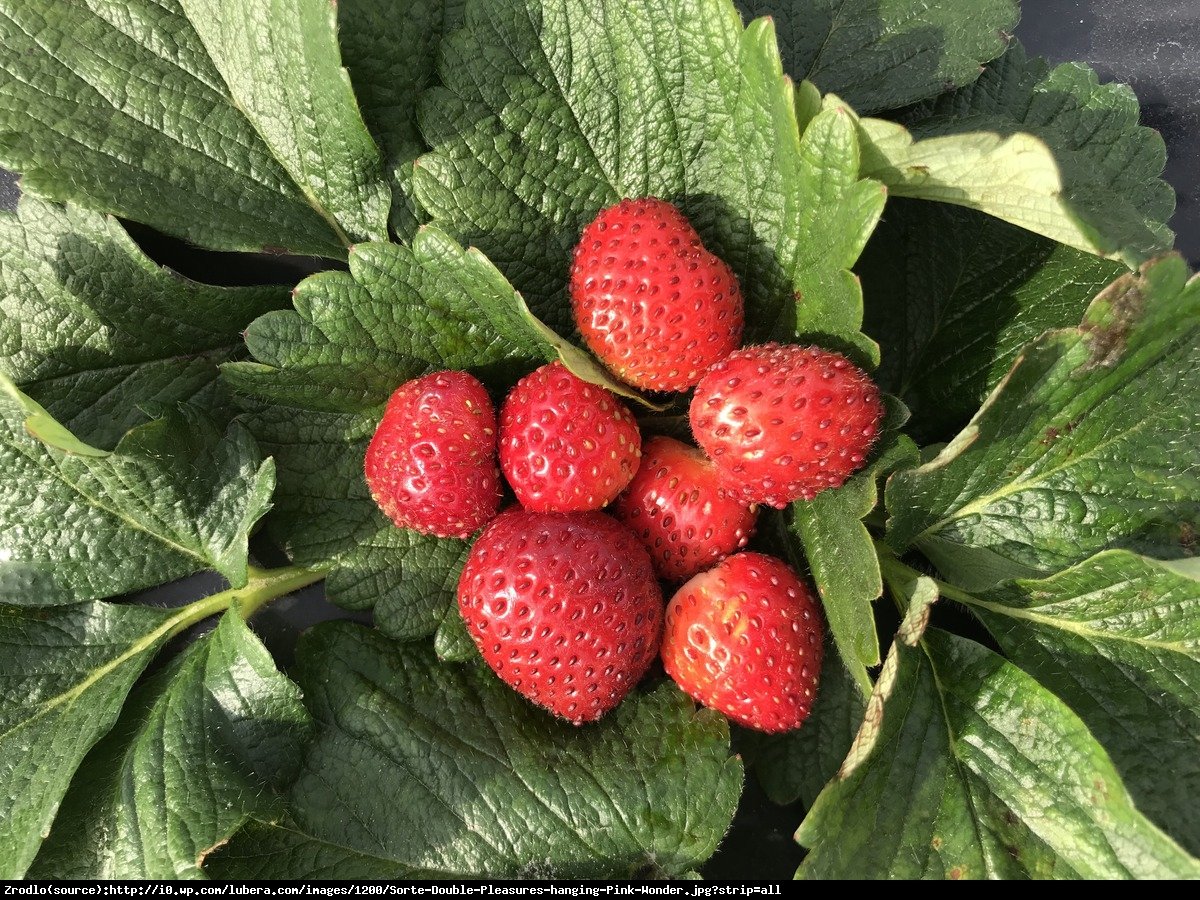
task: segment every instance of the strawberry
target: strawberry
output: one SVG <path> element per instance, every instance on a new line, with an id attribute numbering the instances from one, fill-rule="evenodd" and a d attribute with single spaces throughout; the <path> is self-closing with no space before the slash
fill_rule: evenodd
<path id="1" fill-rule="evenodd" d="M 770 344 L 741 349 L 710 368 L 697 387 L 689 410 L 694 438 L 715 463 L 726 486 L 739 491 L 744 500 L 782 508 L 795 499 L 810 500 L 824 489 L 841 486 L 853 473 L 862 468 L 879 433 L 884 408 L 879 390 L 869 376 L 842 356 L 818 347 Z"/>
<path id="2" fill-rule="evenodd" d="M 576 724 L 596 720 L 615 707 L 644 675 L 657 653 L 662 623 L 662 596 L 646 553 L 629 531 L 603 513 L 537 513 L 514 507 L 501 514 L 479 536 L 468 557 L 458 584 L 459 607 L 469 632 L 487 663 L 505 682 L 533 702 Z"/>
<path id="3" fill-rule="evenodd" d="M 782 732 L 799 728 L 808 716 L 815 696 L 822 662 L 824 625 L 815 595 L 783 561 L 761 554 L 743 551 L 685 583 L 668 603 L 662 651 L 665 670 L 688 695 L 747 727 L 766 732 Z"/>
<path id="4" fill-rule="evenodd" d="M 496 515 L 501 496 L 496 457 L 496 423 L 493 405 L 482 383 L 464 371 L 442 371 L 418 378 L 401 385 L 392 395 L 366 452 L 364 467 L 368 487 L 379 508 L 400 527 L 440 537 L 467 538 Z"/>
<path id="5" fill-rule="evenodd" d="M 658 436 L 650 439 L 645 446 L 641 466 L 629 487 L 614 506 L 613 514 L 635 533 L 649 552 L 660 577 L 670 581 L 682 581 L 713 565 L 729 554 L 745 546 L 754 528 L 756 510 L 734 493 L 721 488 L 716 468 L 700 451 L 671 438 Z"/>
<path id="6" fill-rule="evenodd" d="M 603 210 L 584 230 L 575 249 L 570 278 L 571 297 L 578 330 L 595 355 L 627 383 L 652 391 L 680 391 L 695 385 L 706 369 L 739 346 L 745 317 L 740 287 L 729 265 L 705 249 L 697 232 L 678 208 L 657 198 L 626 200 Z"/>
<path id="7" fill-rule="evenodd" d="M 629 409 L 608 390 L 578 378 L 557 360 L 534 371 L 515 386 L 502 405 L 500 416 L 500 465 L 521 504 L 528 510 L 544 512 L 593 511 L 609 504 L 626 486 L 640 465 L 641 434 Z"/>

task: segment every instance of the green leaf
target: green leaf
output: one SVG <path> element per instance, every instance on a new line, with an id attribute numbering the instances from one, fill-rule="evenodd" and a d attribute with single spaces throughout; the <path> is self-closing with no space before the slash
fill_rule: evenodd
<path id="1" fill-rule="evenodd" d="M 345 246 L 333 227 L 314 207 L 237 106 L 176 0 L 126 0 L 64 4 L 56 0 L 0 0 L 0 69 L 0 163 L 23 174 L 22 186 L 28 191 L 56 200 L 70 200 L 143 223 L 214 249 L 255 251 L 270 247 L 326 256 L 344 256 Z"/>
<path id="2" fill-rule="evenodd" d="M 345 244 L 361 240 L 387 240 L 391 196 L 383 178 L 381 155 L 363 121 L 346 71 L 342 67 L 336 32 L 337 4 L 322 0 L 178 0 L 235 102 L 315 209 Z"/>
<path id="3" fill-rule="evenodd" d="M 1194 813 L 1200 798 L 1200 590 L 1200 561 L 1190 560 L 1177 570 L 1125 551 L 1107 551 L 1048 579 L 1012 581 L 977 596 L 947 589 L 947 596 L 970 605 L 1012 660 L 1067 702 L 1110 754 L 1139 808 L 1194 853 L 1200 851 L 1200 826 Z"/>
<path id="4" fill-rule="evenodd" d="M 468 662 L 481 659 L 479 652 L 467 628 L 456 603 L 451 603 L 434 636 L 434 649 L 438 659 L 444 662 Z"/>
<path id="5" fill-rule="evenodd" d="M 211 860 L 210 874 L 224 878 L 502 876 L 573 877 L 632 876 L 653 865 L 667 874 L 684 873 L 711 855 L 732 818 L 741 786 L 742 764 L 729 755 L 727 723 L 718 713 L 697 710 L 670 684 L 628 700 L 601 723 L 578 728 L 535 709 L 483 667 L 440 665 L 428 648 L 418 645 L 398 646 L 374 632 L 348 623 L 330 623 L 309 631 L 300 644 L 298 677 L 319 731 L 291 796 L 291 819 L 250 828 Z"/>
<path id="6" fill-rule="evenodd" d="M 194 643 L 178 663 L 136 690 L 116 726 L 83 763 L 64 800 L 59 816 L 30 874 L 37 878 L 106 879 L 169 879 L 202 877 L 200 867 L 205 856 L 226 840 L 251 816 L 267 817 L 281 809 L 280 794 L 298 773 L 310 724 L 297 687 L 277 671 L 268 651 L 245 625 L 238 611 L 229 611 L 214 631 Z"/>
<path id="7" fill-rule="evenodd" d="M 249 531 L 268 508 L 275 480 L 272 461 L 263 461 L 249 432 L 235 424 L 222 435 L 200 414 L 184 406 L 129 432 L 111 454 L 81 443 L 38 405 L 0 375 L 0 466 L 5 472 L 5 490 L 0 498 L 0 600 L 25 605 L 43 605 L 106 597 L 160 584 L 205 569 L 215 569 L 237 588 L 247 582 L 247 544 Z"/>
<path id="8" fill-rule="evenodd" d="M 412 163 L 426 147 L 417 128 L 417 97 L 435 80 L 437 52 L 443 35 L 461 23 L 465 0 L 412 0 L 399 4 L 391 0 L 340 0 L 336 5 L 339 37 L 342 53 L 364 120 L 383 151 L 386 169 L 393 180 L 393 201 L 390 219 L 392 230 L 407 239 L 416 227 L 419 211 L 411 195 Z"/>
<path id="9" fill-rule="evenodd" d="M 568 344 L 531 316 L 521 297 L 480 252 L 464 249 L 438 229 L 428 225 L 417 231 L 411 248 L 375 242 L 356 246 L 350 256 L 350 272 L 325 272 L 305 279 L 294 292 L 294 310 L 272 312 L 252 323 L 245 338 L 257 362 L 226 365 L 226 378 L 236 390 L 272 401 L 318 410 L 356 412 L 385 403 L 397 386 L 412 377 L 435 369 L 470 369 L 488 382 L 509 385 L 532 367 L 559 358 L 579 376 L 632 399 L 639 395 L 617 382 L 584 353 Z"/>
<path id="10" fill-rule="evenodd" d="M 110 447 L 129 429 L 145 421 L 142 405 L 171 405 L 183 401 L 215 411 L 222 406 L 216 380 L 219 364 L 237 356 L 242 345 L 241 330 L 257 316 L 289 302 L 285 288 L 218 288 L 191 282 L 149 261 L 114 219 L 70 204 L 65 208 L 24 195 L 15 214 L 0 213 L 0 370 L 76 435 L 99 446 Z"/>
<path id="11" fill-rule="evenodd" d="M 866 300 L 866 330 L 882 347 L 882 365 L 875 377 L 913 409 L 908 431 L 919 439 L 944 439 L 960 429 L 1010 368 L 1024 344 L 1048 330 L 1077 324 L 1091 299 L 1107 284 L 1127 270 L 1122 264 L 1078 251 L 978 212 L 953 206 L 896 198 L 889 203 L 886 217 L 869 242 L 858 267 Z"/>
<path id="12" fill-rule="evenodd" d="M 22 877 L 48 830 L 75 771 L 92 745 L 114 725 L 129 689 L 159 648 L 171 637 L 196 620 L 192 609 L 168 610 L 92 602 L 49 609 L 20 608 L 0 605 L 0 786 L 0 878 L 11 879 Z"/>
<path id="13" fill-rule="evenodd" d="M 944 201 L 974 207 L 1078 249 L 1123 260 L 1132 267 L 1174 243 L 1166 223 L 1174 208 L 1174 192 L 1160 177 L 1166 160 L 1165 145 L 1156 131 L 1138 125 L 1139 107 L 1134 91 L 1124 84 L 1100 85 L 1093 70 L 1074 62 L 1051 70 L 1041 58 L 1030 59 L 1016 44 L 973 85 L 922 106 L 906 117 L 911 133 L 902 126 L 878 120 L 862 120 L 863 174 L 885 181 L 893 195 Z"/>
<path id="14" fill-rule="evenodd" d="M 1195 437 L 1200 425 L 1200 331 L 1200 282 L 1187 282 L 1187 269 L 1180 258 L 1170 255 L 1116 281 L 1092 302 L 1080 328 L 1051 332 L 1026 347 L 1011 370 L 968 426 L 929 463 L 896 475 L 888 485 L 889 541 L 897 550 L 917 545 L 952 582 L 972 591 L 1006 579 L 1050 574 L 1108 547 L 1122 547 L 1162 558 L 1191 554 L 1200 517 L 1200 466 L 1196 465 Z"/>
<path id="15" fill-rule="evenodd" d="M 430 634 L 438 628 L 455 599 L 458 577 L 470 545 L 465 541 L 424 536 L 394 527 L 371 499 L 361 470 L 365 451 L 381 410 L 358 414 L 325 413 L 278 405 L 262 406 L 246 418 L 246 425 L 253 431 L 264 451 L 275 459 L 279 486 L 276 502 L 266 521 L 267 531 L 298 565 L 335 565 L 324 584 L 327 598 L 337 605 L 354 610 L 373 609 L 375 625 L 390 636 L 408 640 Z"/>
<path id="16" fill-rule="evenodd" d="M 808 719 L 799 730 L 775 735 L 743 730 L 738 745 L 769 799 L 784 806 L 800 800 L 807 807 L 812 805 L 823 788 L 839 770 L 863 721 L 867 703 L 858 684 L 838 657 L 832 641 L 828 641 L 816 700 Z"/>
<path id="17" fill-rule="evenodd" d="M 924 578 L 905 588 L 914 598 L 881 674 L 861 731 L 839 775 L 821 794 L 796 835 L 811 850 L 798 874 L 806 878 L 1200 878 L 1200 866 L 1136 810 L 1108 756 L 1071 709 L 1018 668 L 980 645 L 936 629 L 924 631 L 937 590 Z"/>
<path id="18" fill-rule="evenodd" d="M 868 465 L 838 489 L 826 491 L 813 500 L 793 503 L 790 509 L 793 529 L 803 546 L 805 557 L 821 598 L 823 608 L 839 654 L 864 696 L 871 694 L 873 683 L 866 669 L 880 664 L 880 651 L 872 603 L 884 592 L 874 540 L 861 520 L 875 509 L 878 501 L 878 482 L 898 469 L 915 465 L 919 454 L 914 443 L 897 430 L 907 418 L 907 410 L 893 400 L 885 432 Z"/>
<path id="19" fill-rule="evenodd" d="M 1016 0 L 737 0 L 737 6 L 748 18 L 771 14 L 777 23 L 785 67 L 796 80 L 810 79 L 824 91 L 837 93 L 865 113 L 897 108 L 974 81 L 980 73 L 980 64 L 1001 56 L 1020 15 Z"/>
<path id="20" fill-rule="evenodd" d="M 871 348 L 858 334 L 861 298 L 848 271 L 883 207 L 882 187 L 857 178 L 857 137 L 847 115 L 832 110 L 809 123 L 801 141 L 791 82 L 783 75 L 771 22 L 762 19 L 745 29 L 729 0 L 684 0 L 674 3 L 502 0 L 468 7 L 465 27 L 443 41 L 440 72 L 444 85 L 422 95 L 420 123 L 433 152 L 417 160 L 416 195 L 437 223 L 463 242 L 478 245 L 524 295 L 535 314 L 560 331 L 571 326 L 565 293 L 570 250 L 596 211 L 622 197 L 652 195 L 675 201 L 693 221 L 709 248 L 733 266 L 745 296 L 751 341 L 817 331 L 870 355 Z"/>

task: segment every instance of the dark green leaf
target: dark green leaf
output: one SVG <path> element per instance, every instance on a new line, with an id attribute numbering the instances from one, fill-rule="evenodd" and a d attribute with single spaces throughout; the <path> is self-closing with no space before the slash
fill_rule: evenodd
<path id="1" fill-rule="evenodd" d="M 806 807 L 811 806 L 827 783 L 839 770 L 863 721 L 866 702 L 859 686 L 842 663 L 831 640 L 826 647 L 817 698 L 809 717 L 798 731 L 775 735 L 743 730 L 739 743 L 749 766 L 772 801 L 783 806 L 801 800 Z"/>
<path id="2" fill-rule="evenodd" d="M 798 873 L 805 878 L 1200 878 L 1200 866 L 1136 810 L 1108 756 L 1070 709 L 1020 669 L 976 643 L 925 626 L 936 592 L 928 578 L 911 588 L 915 597 L 881 674 L 863 726 L 839 775 L 821 794 L 799 830 L 798 839 L 812 849 Z"/>
<path id="3" fill-rule="evenodd" d="M 1187 282 L 1187 269 L 1179 257 L 1166 257 L 1114 283 L 1091 304 L 1080 328 L 1051 332 L 1025 348 L 1011 370 L 973 420 L 933 461 L 895 476 L 888 486 L 889 540 L 897 549 L 918 546 L 950 580 L 971 591 L 1011 578 L 1049 574 L 1107 547 L 1118 546 L 1160 557 L 1191 555 L 1200 517 L 1200 457 L 1195 436 L 1200 429 L 1200 365 L 1200 282 Z"/>
<path id="4" fill-rule="evenodd" d="M 296 686 L 278 672 L 268 652 L 246 626 L 237 610 L 226 613 L 216 630 L 193 644 L 178 663 L 137 689 L 113 731 L 88 755 L 65 798 L 57 821 L 30 874 L 38 878 L 107 879 L 169 879 L 201 877 L 202 859 L 251 816 L 267 817 L 280 809 L 280 794 L 297 774 L 310 724 Z"/>
<path id="5" fill-rule="evenodd" d="M 301 643 L 299 679 L 320 729 L 292 795 L 289 821 L 250 828 L 211 860 L 213 876 L 243 878 L 489 876 L 583 877 L 630 876 L 650 867 L 680 875 L 710 856 L 731 820 L 741 786 L 742 766 L 729 755 L 727 722 L 717 714 L 696 709 L 670 684 L 628 701 L 602 722 L 580 728 L 558 721 L 528 704 L 483 667 L 440 665 L 428 648 L 413 644 L 400 647 L 368 629 L 336 622 L 309 632 Z"/>
<path id="6" fill-rule="evenodd" d="M 733 266 L 746 297 L 750 339 L 815 332 L 872 354 L 859 332 L 862 295 L 846 268 L 853 264 L 882 209 L 884 195 L 880 185 L 858 179 L 857 139 L 850 115 L 834 109 L 818 114 L 800 137 L 791 83 L 782 74 L 771 23 L 762 20 L 745 29 L 729 0 L 684 0 L 674 3 L 504 0 L 468 7 L 465 27 L 444 41 L 440 86 L 422 96 L 420 124 L 434 151 L 417 161 L 416 194 L 436 221 L 464 242 L 478 245 L 524 294 L 535 314 L 560 330 L 571 326 L 565 291 L 570 249 L 596 210 L 625 196 L 655 195 L 679 203 L 712 249 Z"/>
<path id="7" fill-rule="evenodd" d="M 869 242 L 858 267 L 864 289 L 866 330 L 882 347 L 882 366 L 876 377 L 911 407 L 913 417 L 908 429 L 917 437 L 942 439 L 962 426 L 1011 366 L 1022 346 L 1047 330 L 1077 324 L 1091 299 L 1106 285 L 1125 271 L 1125 266 L 1062 245 L 979 212 L 953 206 L 893 198 L 882 223 Z"/>
<path id="8" fill-rule="evenodd" d="M 382 157 L 363 121 L 347 73 L 343 70 L 336 35 L 337 4 L 322 0 L 178 0 L 223 80 L 233 101 L 315 209 L 344 244 L 361 240 L 387 240 L 391 195 L 383 178 Z"/>
<path id="9" fill-rule="evenodd" d="M 1019 580 L 976 595 L 947 591 L 947 595 L 971 605 L 1011 659 L 1070 705 L 1108 750 L 1139 808 L 1193 852 L 1200 852 L 1200 824 L 1195 813 L 1200 797 L 1200 561 L 1189 560 L 1176 569 L 1124 551 L 1107 551 L 1045 580 Z"/>
<path id="10" fill-rule="evenodd" d="M 436 59 L 442 36 L 461 22 L 465 0 L 410 0 L 401 4 L 391 0 L 340 0 L 336 5 L 341 49 L 364 120 L 384 152 L 385 164 L 394 182 L 391 224 L 393 231 L 407 239 L 415 228 L 419 214 L 411 197 L 412 161 L 426 148 L 417 128 L 417 97 L 435 78 Z"/>
<path id="11" fill-rule="evenodd" d="M 0 786 L 0 879 L 21 878 L 49 829 L 75 770 L 93 744 L 111 728 L 135 679 L 169 638 L 195 620 L 192 609 L 166 610 L 93 602 L 47 609 L 0 606 Z"/>
<path id="12" fill-rule="evenodd" d="M 469 633 L 456 603 L 452 603 L 447 610 L 445 616 L 434 637 L 434 649 L 438 659 L 447 662 L 466 662 L 481 659 L 477 648 Z"/>
<path id="13" fill-rule="evenodd" d="M 1173 245 L 1173 236 L 1166 224 L 1174 208 L 1174 192 L 1160 177 L 1166 160 L 1165 144 L 1157 132 L 1138 125 L 1140 109 L 1132 89 L 1122 84 L 1100 85 L 1096 74 L 1084 64 L 1070 63 L 1051 69 L 1043 59 L 1030 57 L 1016 44 L 972 85 L 910 111 L 905 120 L 920 143 L 905 149 L 902 129 L 875 121 L 889 137 L 877 144 L 896 143 L 885 155 L 894 167 L 888 172 L 874 152 L 877 141 L 864 141 L 864 171 L 887 182 L 893 193 L 972 205 L 1082 250 L 1120 258 L 1132 266 Z M 1043 158 L 1045 146 L 1054 154 L 1048 168 Z"/>
<path id="14" fill-rule="evenodd" d="M 205 246 L 221 249 L 254 251 L 269 247 L 328 256 L 344 255 L 346 246 L 276 159 L 234 101 L 176 0 L 125 0 L 97 3 L 50 0 L 0 0 L 0 69 L 0 163 L 22 173 L 24 189 L 53 199 L 74 201 L 147 224 Z"/>
<path id="15" fill-rule="evenodd" d="M 824 91 L 837 93 L 865 113 L 904 106 L 976 80 L 981 64 L 1003 54 L 1020 14 L 1016 0 L 737 0 L 737 6 L 748 18 L 771 14 L 777 23 L 785 67 L 797 81 L 806 77 Z"/>
<path id="16" fill-rule="evenodd" d="M 882 437 L 869 465 L 838 489 L 826 491 L 810 502 L 798 501 L 790 507 L 793 530 L 803 545 L 805 558 L 820 595 L 826 618 L 839 654 L 864 696 L 870 694 L 873 685 L 866 668 L 880 664 L 880 651 L 872 603 L 882 594 L 883 584 L 873 538 L 862 521 L 878 504 L 878 482 L 897 469 L 915 465 L 919 451 L 910 439 L 897 431 L 907 418 L 907 410 L 893 400 L 889 429 Z"/>
<path id="17" fill-rule="evenodd" d="M 0 374 L 0 467 L 5 473 L 5 489 L 0 498 L 0 599 L 6 602 L 39 605 L 97 599 L 156 585 L 205 569 L 215 569 L 237 588 L 247 583 L 247 543 L 250 530 L 268 508 L 275 481 L 273 462 L 262 460 L 254 440 L 243 426 L 233 425 L 223 434 L 201 415 L 184 406 L 129 432 L 111 454 L 83 444 Z"/>
<path id="18" fill-rule="evenodd" d="M 217 365 L 234 357 L 242 346 L 241 331 L 258 315 L 289 302 L 284 288 L 217 288 L 191 282 L 149 261 L 113 218 L 73 206 L 62 207 L 25 195 L 15 215 L 0 213 L 0 370 L 81 439 L 109 448 L 129 429 L 145 421 L 144 405 L 189 402 L 202 408 L 221 406 L 216 383 Z"/>

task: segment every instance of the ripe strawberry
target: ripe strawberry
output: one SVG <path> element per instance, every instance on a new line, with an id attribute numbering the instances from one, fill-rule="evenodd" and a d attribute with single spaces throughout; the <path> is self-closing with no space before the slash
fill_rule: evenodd
<path id="1" fill-rule="evenodd" d="M 496 424 L 493 406 L 484 386 L 467 372 L 443 371 L 418 378 L 401 385 L 393 394 L 366 452 L 364 470 L 370 493 L 383 512 L 400 527 L 442 537 L 467 538 L 497 514 L 501 495 L 496 458 Z"/>
<path id="2" fill-rule="evenodd" d="M 706 369 L 739 346 L 744 322 L 743 300 L 737 279 L 727 264 L 706 250 L 688 219 L 674 206 L 660 199 L 625 200 L 604 210 L 585 228 L 575 249 L 571 273 L 571 295 L 577 327 L 594 354 L 627 383 L 652 391 L 680 391 L 695 385 Z"/>
<path id="3" fill-rule="evenodd" d="M 641 467 L 626 491 L 617 501 L 612 513 L 635 533 L 649 552 L 660 577 L 672 581 L 682 581 L 713 565 L 729 554 L 745 546 L 754 528 L 757 510 L 720 486 L 717 470 L 701 452 L 669 437 L 656 436 L 645 445 Z"/>
<path id="4" fill-rule="evenodd" d="M 630 411 L 610 391 L 582 380 L 557 361 L 536 370 L 514 386 L 502 405 L 500 416 L 500 465 L 521 504 L 530 511 L 561 512 L 597 510 L 611 502 L 626 486 L 638 468 L 641 454 L 641 435 Z"/>
<path id="5" fill-rule="evenodd" d="M 747 727 L 767 732 L 782 732 L 799 728 L 808 716 L 817 688 L 823 653 L 824 627 L 816 597 L 788 566 L 773 557 L 747 551 L 729 557 L 714 568 L 687 581 L 668 603 L 661 658 L 667 672 L 688 695 Z"/>
<path id="6" fill-rule="evenodd" d="M 471 635 L 489 666 L 507 683 L 531 701 L 576 724 L 598 719 L 618 704 L 646 672 L 657 653 L 662 623 L 662 596 L 646 553 L 628 530 L 602 513 L 537 513 L 514 507 L 501 514 L 483 531 L 470 552 L 458 584 L 459 607 Z"/>
<path id="7" fill-rule="evenodd" d="M 817 347 L 771 344 L 743 348 L 712 367 L 699 383 L 690 406 L 690 421 L 695 439 L 715 463 L 726 486 L 740 491 L 743 499 L 782 508 L 795 499 L 810 500 L 826 488 L 841 486 L 853 473 L 862 468 L 877 437 L 884 410 L 879 390 L 867 374 L 838 354 Z"/>

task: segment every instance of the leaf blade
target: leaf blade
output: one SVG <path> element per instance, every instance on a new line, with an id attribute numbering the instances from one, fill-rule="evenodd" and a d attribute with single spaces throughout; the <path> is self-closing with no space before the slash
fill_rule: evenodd
<path id="1" fill-rule="evenodd" d="M 581 730 L 559 723 L 525 703 L 480 666 L 440 666 L 428 649 L 411 644 L 402 649 L 364 629 L 340 623 L 315 629 L 302 645 L 300 679 L 321 729 L 292 798 L 292 822 L 253 831 L 246 843 L 236 841 L 213 861 L 219 874 L 252 872 L 257 877 L 295 876 L 291 865 L 306 856 L 323 874 L 426 875 L 529 873 L 578 875 L 638 872 L 652 861 L 669 873 L 681 873 L 712 852 L 733 813 L 741 781 L 741 764 L 728 756 L 725 720 L 708 712 L 697 713 L 682 695 L 667 686 L 627 702 L 603 723 Z M 382 778 L 373 785 L 334 776 L 350 759 L 378 764 Z M 357 817 L 329 815 L 333 809 L 357 810 Z M 383 832 L 362 828 L 363 821 L 379 822 Z M 276 847 L 283 848 L 284 869 L 277 864 Z M 453 731 L 441 724 L 448 720 L 458 723 Z M 372 812 L 387 807 L 387 817 Z"/>
<path id="2" fill-rule="evenodd" d="M 202 877 L 200 862 L 253 815 L 268 816 L 279 808 L 280 793 L 298 770 L 309 722 L 296 687 L 276 670 L 269 653 L 234 610 L 226 613 L 215 630 L 194 643 L 178 663 L 142 688 L 108 738 L 84 762 L 65 799 L 61 813 L 32 870 L 33 877 L 100 879 L 173 879 Z"/>

